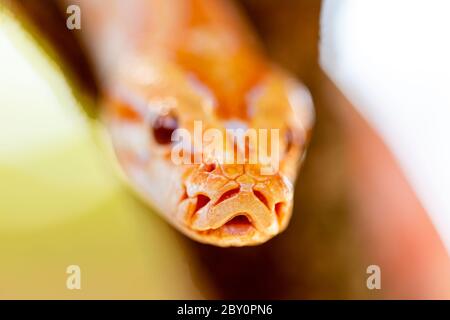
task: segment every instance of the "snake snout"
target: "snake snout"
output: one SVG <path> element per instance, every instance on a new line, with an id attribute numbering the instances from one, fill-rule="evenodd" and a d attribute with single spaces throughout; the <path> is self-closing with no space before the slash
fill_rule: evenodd
<path id="1" fill-rule="evenodd" d="M 279 175 L 258 179 L 244 172 L 239 176 L 232 179 L 216 172 L 203 176 L 202 183 L 193 185 L 189 184 L 188 189 L 198 191 L 193 197 L 188 222 L 190 229 L 200 233 L 222 238 L 233 242 L 233 238 L 241 244 L 247 239 L 251 242 L 256 238 L 269 238 L 277 234 L 287 225 L 292 207 L 292 187 Z M 200 181 L 195 178 L 189 182 Z"/>

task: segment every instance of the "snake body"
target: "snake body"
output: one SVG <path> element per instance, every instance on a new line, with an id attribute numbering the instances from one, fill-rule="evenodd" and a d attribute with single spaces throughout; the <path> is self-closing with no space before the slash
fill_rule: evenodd
<path id="1" fill-rule="evenodd" d="M 291 217 L 293 204 L 293 189 L 300 163 L 304 158 L 314 120 L 314 112 L 308 91 L 289 74 L 271 63 L 243 18 L 230 0 L 125 0 L 79 0 L 68 3 L 80 5 L 82 16 L 82 29 L 80 33 L 99 76 L 102 92 L 103 119 L 108 127 L 117 158 L 131 186 L 168 221 L 186 235 L 198 241 L 219 246 L 243 246 L 263 243 L 285 229 Z M 228 163 L 206 149 L 195 149 L 195 123 L 200 121 L 204 129 L 213 128 L 226 134 L 227 128 L 254 129 L 279 129 L 279 138 L 270 140 L 269 144 L 278 146 L 279 167 L 269 174 L 262 174 L 263 163 L 250 163 L 248 156 L 259 152 L 260 144 L 250 149 L 238 147 L 233 139 L 223 153 L 233 151 L 244 158 L 244 163 Z M 200 153 L 200 162 L 176 164 L 171 157 L 174 148 L 173 133 L 179 127 L 191 133 L 194 138 L 179 149 L 183 155 L 194 159 Z"/>

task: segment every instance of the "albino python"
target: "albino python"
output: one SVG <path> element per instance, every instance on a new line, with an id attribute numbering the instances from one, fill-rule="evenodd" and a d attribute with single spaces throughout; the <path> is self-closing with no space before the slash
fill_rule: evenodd
<path id="1" fill-rule="evenodd" d="M 109 130 L 116 155 L 129 183 L 149 204 L 157 209 L 169 222 L 186 235 L 200 242 L 221 246 L 240 246 L 261 244 L 284 230 L 290 220 L 293 204 L 293 187 L 300 164 L 304 157 L 314 119 L 314 112 L 308 91 L 290 75 L 272 64 L 263 53 L 255 37 L 242 17 L 231 1 L 223 0 L 112 0 L 65 0 L 64 9 L 73 3 L 81 7 L 81 37 L 100 79 L 103 101 L 103 118 Z M 242 148 L 237 146 L 234 140 L 225 152 L 233 151 L 244 156 L 244 163 L 227 163 L 205 149 L 193 148 L 194 141 L 182 147 L 182 153 L 193 157 L 200 151 L 202 161 L 189 164 L 175 164 L 171 157 L 174 129 L 183 128 L 194 134 L 194 121 L 201 121 L 204 128 L 215 128 L 223 132 L 228 128 L 279 129 L 279 138 L 268 142 L 279 146 L 279 167 L 269 175 L 261 173 L 262 164 L 248 161 L 250 153 L 258 152 L 260 145 Z"/>

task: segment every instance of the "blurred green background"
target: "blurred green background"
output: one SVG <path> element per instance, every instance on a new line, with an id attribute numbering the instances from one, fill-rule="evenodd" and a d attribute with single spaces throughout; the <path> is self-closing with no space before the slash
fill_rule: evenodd
<path id="1" fill-rule="evenodd" d="M 131 196 L 119 180 L 110 161 L 92 131 L 93 124 L 81 113 L 81 109 L 60 69 L 6 11 L 0 9 L 0 221 L 0 298 L 201 298 L 191 279 L 191 265 L 175 231 Z M 66 285 L 66 267 L 72 264 L 80 265 L 82 290 L 67 290 Z"/>

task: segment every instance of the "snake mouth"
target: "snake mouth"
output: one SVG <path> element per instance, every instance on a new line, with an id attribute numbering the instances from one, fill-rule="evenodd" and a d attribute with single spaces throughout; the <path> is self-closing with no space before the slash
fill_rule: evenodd
<path id="1" fill-rule="evenodd" d="M 212 217 L 202 224 L 199 223 L 199 217 L 211 216 L 218 215 L 216 207 L 219 207 L 219 211 L 231 203 L 238 201 L 237 197 L 239 196 L 239 188 L 234 188 L 225 192 L 224 192 L 220 198 L 214 202 L 207 196 L 200 194 L 194 197 L 195 206 L 190 215 L 191 228 L 202 234 L 212 234 L 219 235 L 222 237 L 230 236 L 241 237 L 254 233 L 257 229 L 253 222 L 252 214 L 248 212 L 240 212 L 228 215 L 225 221 L 225 213 L 221 218 L 222 222 L 215 222 Z M 221 205 L 224 201 L 226 205 Z M 220 212 L 219 215 L 223 215 Z"/>
<path id="2" fill-rule="evenodd" d="M 182 201 L 191 203 L 184 207 L 184 215 L 186 218 L 183 223 L 185 231 L 189 234 L 194 236 L 200 241 L 217 245 L 226 246 L 240 246 L 256 244 L 266 241 L 280 232 L 282 227 L 278 218 L 275 210 L 270 210 L 265 203 L 251 192 L 242 191 L 234 189 L 227 190 L 217 199 L 212 199 L 202 194 L 192 197 L 188 197 Z"/>
<path id="3" fill-rule="evenodd" d="M 248 214 L 243 212 L 238 214 L 224 223 L 224 224 L 216 228 L 210 228 L 206 230 L 197 230 L 193 231 L 200 237 L 201 237 L 203 242 L 210 243 L 214 243 L 215 245 L 230 246 L 237 246 L 250 245 L 257 242 L 261 242 L 261 239 L 269 239 L 266 234 L 259 231 L 249 217 Z"/>
<path id="4" fill-rule="evenodd" d="M 292 212 L 292 189 L 281 175 L 265 177 L 254 176 L 237 166 L 227 168 L 228 176 L 220 171 L 221 167 L 216 166 L 212 171 L 201 168 L 190 173 L 184 183 L 184 187 L 177 211 L 179 224 L 186 233 L 200 241 L 221 246 L 242 246 L 262 243 L 281 232 L 286 227 Z M 232 168 L 237 172 L 234 176 L 230 174 Z"/>
<path id="5" fill-rule="evenodd" d="M 241 214 L 240 214 L 228 221 L 221 227 L 223 231 L 231 235 L 234 235 L 239 236 L 244 235 L 250 232 L 253 227 L 254 229 L 253 225 L 249 219 L 247 215 Z"/>

